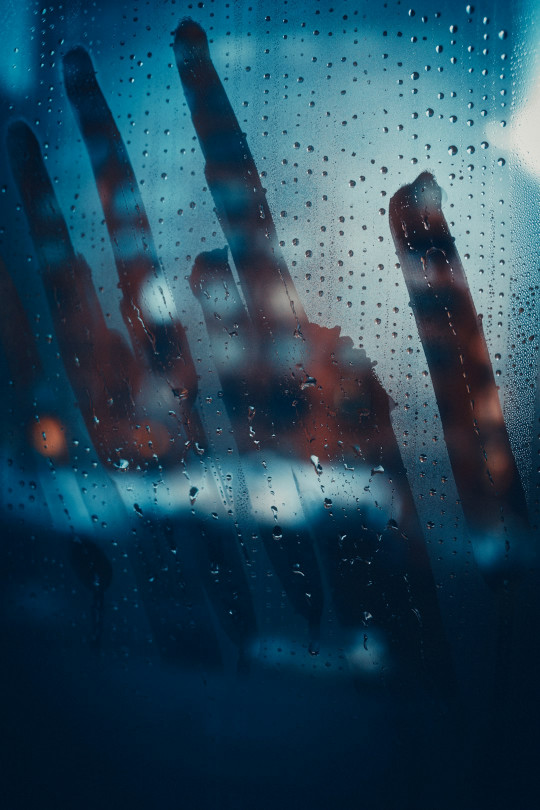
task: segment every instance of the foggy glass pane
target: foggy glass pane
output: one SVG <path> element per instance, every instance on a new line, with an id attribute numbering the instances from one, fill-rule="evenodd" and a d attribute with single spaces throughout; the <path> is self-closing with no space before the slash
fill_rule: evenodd
<path id="1" fill-rule="evenodd" d="M 1 478 L 2 696 L 6 809 L 25 808 L 380 808 L 426 810 L 532 807 L 538 790 L 538 514 L 540 405 L 538 383 L 539 26 L 536 0 L 513 3 L 291 2 L 83 2 L 46 5 L 1 0 L 4 44 L 0 57 L 2 117 L 0 251 Z"/>

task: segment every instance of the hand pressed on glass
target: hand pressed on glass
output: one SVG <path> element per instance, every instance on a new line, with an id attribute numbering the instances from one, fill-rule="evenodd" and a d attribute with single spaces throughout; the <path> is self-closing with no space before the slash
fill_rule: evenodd
<path id="1" fill-rule="evenodd" d="M 307 619 L 314 653 L 327 594 L 342 628 L 363 637 L 365 649 L 379 633 L 396 661 L 441 683 L 451 681 L 451 667 L 429 563 L 413 499 L 390 420 L 391 403 L 367 357 L 336 329 L 309 322 L 278 247 L 273 221 L 251 153 L 212 63 L 205 34 L 198 25 L 186 19 L 177 29 L 174 47 L 180 77 L 206 163 L 206 176 L 241 285 L 237 284 L 224 250 L 198 255 L 191 276 L 192 290 L 201 304 L 238 450 L 248 471 L 254 455 L 276 453 L 291 462 L 306 461 L 328 495 L 336 479 L 346 495 L 340 500 L 327 497 L 305 512 L 311 525 L 260 526 L 259 536 L 292 606 Z M 103 465 L 112 470 L 192 465 L 208 448 L 197 406 L 197 375 L 183 326 L 164 295 L 165 317 L 156 319 L 147 299 L 148 281 L 166 287 L 130 161 L 85 51 L 77 48 L 64 61 L 66 89 L 88 149 L 116 261 L 123 296 L 122 313 L 133 347 L 106 326 L 85 260 L 75 255 L 33 134 L 25 124 L 12 124 L 9 137 L 10 155 L 39 258 L 62 356 L 90 436 Z M 254 608 L 239 540 L 196 512 L 188 533 L 176 545 L 185 559 L 190 544 L 197 546 L 198 575 L 218 622 L 244 655 L 257 633 Z M 457 254 L 449 258 L 448 235 L 431 175 L 417 180 L 416 197 L 403 205 L 404 189 L 394 198 L 390 225 L 404 270 L 413 252 L 423 270 L 433 257 L 457 267 Z M 498 499 L 507 483 L 517 494 L 508 509 L 521 510 L 521 490 L 502 421 L 496 413 L 498 467 L 507 471 L 493 486 Z M 449 398 L 444 430 L 451 456 L 459 444 L 445 429 L 454 414 L 463 423 L 472 396 L 469 389 Z M 493 415 L 493 383 L 486 351 L 478 359 Z M 450 354 L 465 354 L 458 330 Z M 422 244 L 414 240 L 419 216 L 425 234 Z M 458 488 L 466 465 L 453 464 Z M 472 301 L 458 301 L 470 321 Z M 427 353 L 432 374 L 440 357 Z M 437 278 L 428 280 L 440 305 Z M 416 308 L 421 334 L 425 319 L 420 307 Z M 477 413 L 474 436 L 484 428 Z M 304 482 L 293 477 L 301 496 Z M 440 319 L 450 308 L 442 301 Z M 459 371 L 450 363 L 449 379 Z"/>

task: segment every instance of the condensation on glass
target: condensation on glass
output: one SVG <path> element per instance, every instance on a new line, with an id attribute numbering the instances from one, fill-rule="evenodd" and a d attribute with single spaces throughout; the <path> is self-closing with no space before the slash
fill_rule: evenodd
<path id="1" fill-rule="evenodd" d="M 336 807 L 438 808 L 532 806 L 537 745 L 538 604 L 538 226 L 539 179 L 538 4 L 362 2 L 16 4 L 3 0 L 4 46 L 0 58 L 2 117 L 0 252 L 2 406 L 2 574 L 3 693 L 9 740 L 8 808 L 40 806 L 205 808 Z"/>

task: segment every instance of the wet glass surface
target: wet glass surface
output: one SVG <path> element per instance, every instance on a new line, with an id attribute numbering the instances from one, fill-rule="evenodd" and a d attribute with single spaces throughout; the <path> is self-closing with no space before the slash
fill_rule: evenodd
<path id="1" fill-rule="evenodd" d="M 7 807 L 314 808 L 531 808 L 537 792 L 538 575 L 538 213 L 540 169 L 535 133 L 540 122 L 537 3 L 495 4 L 314 3 L 80 3 L 44 6 L 2 1 L 5 40 L 0 62 L 2 116 L 0 252 L 0 363 L 3 377 L 1 471 L 2 691 Z"/>

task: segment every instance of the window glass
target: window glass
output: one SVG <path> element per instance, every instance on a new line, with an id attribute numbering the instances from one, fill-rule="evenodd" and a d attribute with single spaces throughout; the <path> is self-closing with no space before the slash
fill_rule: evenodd
<path id="1" fill-rule="evenodd" d="M 537 4 L 358 2 L 84 2 L 46 5 L 3 1 L 5 42 L 0 58 L 2 118 L 0 252 L 0 363 L 3 379 L 1 455 L 3 700 L 7 744 L 8 807 L 191 807 L 228 809 L 287 807 L 532 807 L 536 777 L 538 569 L 538 212 L 540 168 L 535 137 L 540 119 Z"/>

